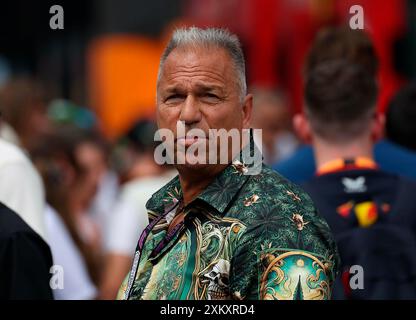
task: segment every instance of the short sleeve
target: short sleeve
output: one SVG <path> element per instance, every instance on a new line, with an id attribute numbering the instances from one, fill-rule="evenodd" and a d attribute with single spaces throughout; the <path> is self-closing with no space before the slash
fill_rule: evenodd
<path id="1" fill-rule="evenodd" d="M 331 298 L 333 283 L 337 273 L 338 263 L 338 253 L 327 225 L 319 216 L 305 216 L 306 225 L 302 230 L 296 222 L 297 216 L 281 218 L 288 220 L 287 224 L 281 222 L 281 228 L 274 233 L 263 232 L 264 226 L 252 225 L 247 229 L 231 261 L 230 280 L 230 294 L 235 299 L 270 300 L 327 300 Z"/>

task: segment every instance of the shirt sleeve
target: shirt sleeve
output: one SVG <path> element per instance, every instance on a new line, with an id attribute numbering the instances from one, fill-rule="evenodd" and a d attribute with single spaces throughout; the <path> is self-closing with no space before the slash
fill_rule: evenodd
<path id="1" fill-rule="evenodd" d="M 332 286 L 335 277 L 338 264 L 338 254 L 327 224 L 315 213 L 311 215 L 304 215 L 305 220 L 302 225 L 296 220 L 297 216 L 283 216 L 280 227 L 273 233 L 262 224 L 254 224 L 250 226 L 242 237 L 239 245 L 236 250 L 231 262 L 230 279 L 230 295 L 235 299 L 276 300 L 327 300 L 331 298 Z"/>

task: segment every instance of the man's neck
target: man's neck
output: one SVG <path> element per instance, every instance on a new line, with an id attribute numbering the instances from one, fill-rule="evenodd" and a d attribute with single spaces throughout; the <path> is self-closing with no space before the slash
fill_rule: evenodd
<path id="1" fill-rule="evenodd" d="M 344 159 L 349 159 L 361 157 L 365 157 L 373 160 L 373 145 L 372 140 L 364 138 L 356 139 L 348 143 L 340 144 L 329 143 L 321 139 L 317 138 L 313 140 L 313 145 L 317 168 L 321 167 L 325 164 L 333 160 L 341 158 Z"/>
<path id="2" fill-rule="evenodd" d="M 195 170 L 191 169 L 177 168 L 179 172 L 179 178 L 183 195 L 184 204 L 186 205 L 189 203 L 201 193 L 215 178 L 219 173 L 225 169 L 227 165 L 217 166 L 214 170 L 212 168 L 208 173 L 205 169 Z"/>

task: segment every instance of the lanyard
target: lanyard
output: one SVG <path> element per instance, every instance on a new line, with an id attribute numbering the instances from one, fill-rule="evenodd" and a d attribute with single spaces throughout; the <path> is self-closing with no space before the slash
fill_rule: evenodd
<path id="1" fill-rule="evenodd" d="M 171 207 L 166 210 L 164 214 L 161 215 L 156 218 L 145 228 L 140 237 L 137 245 L 133 263 L 131 271 L 129 277 L 127 288 L 125 292 L 125 300 L 128 300 L 129 296 L 130 296 L 132 287 L 136 276 L 139 262 L 141 257 L 141 253 L 145 242 L 148 236 L 156 224 L 158 223 L 178 206 L 179 202 L 174 198 L 174 203 Z M 177 232 L 176 227 L 173 231 Z M 161 245 L 159 244 L 156 249 Z M 162 249 L 160 247 L 159 251 Z"/>

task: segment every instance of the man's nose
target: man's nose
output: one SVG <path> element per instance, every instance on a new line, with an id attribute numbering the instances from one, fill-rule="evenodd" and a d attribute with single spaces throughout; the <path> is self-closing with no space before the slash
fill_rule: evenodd
<path id="1" fill-rule="evenodd" d="M 200 111 L 199 105 L 195 98 L 191 95 L 188 95 L 183 104 L 181 109 L 179 121 L 184 121 L 186 125 L 192 125 L 192 124 L 200 122 L 202 118 L 202 115 Z"/>

